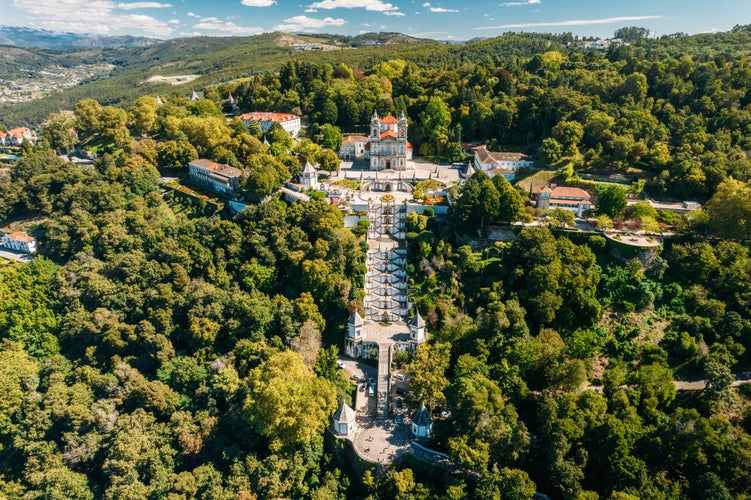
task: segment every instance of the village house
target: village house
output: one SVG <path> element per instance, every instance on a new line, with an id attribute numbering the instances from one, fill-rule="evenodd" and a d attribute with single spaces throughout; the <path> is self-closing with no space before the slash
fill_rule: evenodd
<path id="1" fill-rule="evenodd" d="M 4 136 L 0 135 L 0 143 L 7 146 L 19 146 L 26 140 L 33 142 L 37 139 L 31 130 L 26 127 L 19 127 L 7 131 L 7 132 Z"/>
<path id="2" fill-rule="evenodd" d="M 360 158 L 364 158 L 366 146 L 368 142 L 368 137 L 361 135 L 349 135 L 344 138 L 339 150 L 339 155 L 342 160 L 351 161 Z"/>
<path id="3" fill-rule="evenodd" d="M 224 164 L 220 164 L 211 160 L 205 159 L 199 159 L 189 162 L 189 171 L 190 179 L 197 184 L 220 194 L 229 196 L 233 194 L 238 187 L 242 174 L 242 170 Z"/>
<path id="4" fill-rule="evenodd" d="M 300 117 L 295 115 L 286 113 L 266 112 L 257 111 L 241 114 L 240 118 L 247 127 L 254 121 L 259 123 L 263 132 L 268 133 L 274 123 L 277 123 L 293 137 L 297 137 L 301 129 L 301 124 Z"/>
<path id="5" fill-rule="evenodd" d="M 529 156 L 522 153 L 504 152 L 490 152 L 484 144 L 473 148 L 475 159 L 474 164 L 476 169 L 485 171 L 491 179 L 497 175 L 502 175 L 510 182 L 514 180 L 516 173 L 520 168 L 529 167 L 534 165 L 534 160 Z"/>
<path id="6" fill-rule="evenodd" d="M 30 254 L 35 254 L 37 249 L 36 244 L 36 239 L 24 232 L 13 232 L 15 233 L 4 234 L 2 237 L 2 244 L 5 248 L 19 252 Z"/>
<path id="7" fill-rule="evenodd" d="M 540 189 L 537 195 L 537 208 L 545 210 L 555 208 L 562 208 L 574 212 L 577 217 L 583 217 L 586 212 L 594 208 L 589 193 L 580 188 L 572 187 L 565 187 L 552 185 L 552 187 L 545 187 Z"/>

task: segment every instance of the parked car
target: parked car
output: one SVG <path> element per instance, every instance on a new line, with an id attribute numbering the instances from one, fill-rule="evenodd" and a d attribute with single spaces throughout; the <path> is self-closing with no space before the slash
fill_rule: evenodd
<path id="1" fill-rule="evenodd" d="M 337 360 L 337 364 L 338 368 L 342 368 L 342 370 L 345 366 L 344 362 L 340 360 Z"/>
<path id="2" fill-rule="evenodd" d="M 395 402 L 396 407 L 397 409 L 401 409 L 403 406 L 403 402 L 402 398 L 397 398 Z"/>
<path id="3" fill-rule="evenodd" d="M 368 382 L 371 387 L 375 387 L 376 386 L 376 382 L 375 378 L 371 377 L 369 377 Z"/>
<path id="4" fill-rule="evenodd" d="M 396 389 L 396 393 L 401 396 L 405 396 L 409 394 L 409 391 L 403 388 L 400 387 Z"/>
<path id="5" fill-rule="evenodd" d="M 402 381 L 405 379 L 405 375 L 401 373 L 398 373 L 394 375 L 394 378 L 397 380 Z"/>

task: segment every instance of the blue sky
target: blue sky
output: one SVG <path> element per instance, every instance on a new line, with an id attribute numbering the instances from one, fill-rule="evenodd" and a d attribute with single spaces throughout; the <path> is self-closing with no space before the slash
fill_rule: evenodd
<path id="1" fill-rule="evenodd" d="M 125 0 L 0 0 L 0 24 L 107 35 L 126 34 L 164 38 L 204 35 L 219 36 L 250 35 L 272 31 L 345 34 L 352 35 L 372 31 L 395 31 L 421 37 L 445 40 L 465 40 L 477 37 L 492 37 L 508 31 L 571 32 L 575 35 L 609 37 L 619 26 L 645 26 L 658 35 L 680 32 L 694 33 L 730 30 L 734 24 L 751 24 L 751 0 L 500 0 L 494 1 L 472 0 L 305 0 L 301 2 L 284 0 L 165 0 L 147 1 Z"/>

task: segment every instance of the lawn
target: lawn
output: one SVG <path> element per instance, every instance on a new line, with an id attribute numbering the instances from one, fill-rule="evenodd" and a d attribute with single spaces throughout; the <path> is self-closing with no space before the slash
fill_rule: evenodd
<path id="1" fill-rule="evenodd" d="M 522 189 L 524 191 L 532 193 L 537 193 L 540 189 L 550 185 L 552 183 L 564 184 L 564 181 L 557 171 L 545 170 L 538 170 L 538 171 L 531 173 L 531 175 L 524 177 L 517 176 L 515 186 Z"/>

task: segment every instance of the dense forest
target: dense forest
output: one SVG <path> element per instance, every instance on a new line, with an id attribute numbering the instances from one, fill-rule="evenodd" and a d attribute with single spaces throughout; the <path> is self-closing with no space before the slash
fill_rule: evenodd
<path id="1" fill-rule="evenodd" d="M 748 371 L 751 342 L 751 270 L 750 237 L 751 35 L 742 26 L 732 33 L 644 40 L 603 53 L 569 48 L 565 36 L 513 35 L 456 46 L 425 44 L 299 55 L 272 71 L 204 89 L 203 100 L 145 95 L 117 106 L 86 98 L 47 118 L 38 145 L 23 144 L 21 159 L 0 173 L 0 220 L 34 224 L 41 252 L 31 263 L 0 265 L 0 495 L 9 498 L 229 498 L 530 498 L 537 490 L 555 499 L 750 498 L 751 386 L 731 387 L 736 375 Z M 335 364 L 349 314 L 362 308 L 366 245 L 361 231 L 344 229 L 342 213 L 319 195 L 304 203 L 287 204 L 273 193 L 309 159 L 333 172 L 342 135 L 368 123 L 373 111 L 408 113 L 410 140 L 422 156 L 462 159 L 462 141 L 488 141 L 494 148 L 535 153 L 546 166 L 627 174 L 643 181 L 647 193 L 662 198 L 709 200 L 706 211 L 680 223 L 669 221 L 675 232 L 649 261 L 615 258 L 603 235 L 537 227 L 516 228 L 514 241 L 472 247 L 459 238 L 482 213 L 499 224 L 523 219 L 526 193 L 478 172 L 458 190 L 447 218 L 410 214 L 407 235 L 411 298 L 426 320 L 432 338 L 406 366 L 411 378 L 410 408 L 424 402 L 437 415 L 432 443 L 466 471 L 453 476 L 407 458 L 384 470 L 361 463 L 325 430 L 340 400 L 351 401 L 353 387 Z M 238 214 L 214 213 L 160 185 L 160 169 L 174 173 L 198 156 L 242 168 L 241 188 L 253 203 Z M 295 142 L 278 127 L 267 133 L 224 116 L 230 91 L 242 110 L 294 111 L 307 117 L 307 136 Z M 77 147 L 97 153 L 92 166 L 64 162 L 56 153 Z M 704 391 L 678 391 L 680 380 L 706 380 Z"/>

